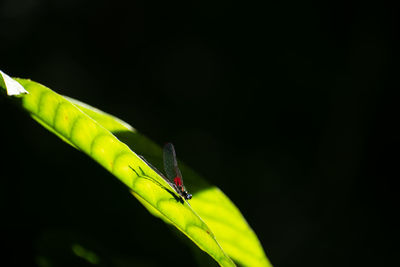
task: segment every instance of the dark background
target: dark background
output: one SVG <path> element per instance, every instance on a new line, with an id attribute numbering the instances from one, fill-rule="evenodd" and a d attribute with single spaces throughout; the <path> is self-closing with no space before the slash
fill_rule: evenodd
<path id="1" fill-rule="evenodd" d="M 150 1 L 100 1 L 0 0 L 0 69 L 12 76 L 30 78 L 60 93 L 83 101 L 121 118 L 159 144 L 171 141 L 175 144 L 179 158 L 223 190 L 240 209 L 259 237 L 270 260 L 276 266 L 389 266 L 395 258 L 398 221 L 397 193 L 399 134 L 395 129 L 398 123 L 398 95 L 393 95 L 398 67 L 394 58 L 399 46 L 396 9 L 383 1 L 368 3 L 302 1 L 257 3 L 253 2 L 207 1 L 154 3 Z M 123 185 L 90 159 L 59 140 L 2 97 L 0 101 L 2 166 L 0 185 L 2 260 L 8 266 L 29 266 L 39 262 L 41 266 L 92 266 L 71 252 L 71 244 L 79 244 L 99 255 L 102 266 L 186 266 L 196 264 L 191 249 L 161 221 L 152 217 L 128 192 Z"/>

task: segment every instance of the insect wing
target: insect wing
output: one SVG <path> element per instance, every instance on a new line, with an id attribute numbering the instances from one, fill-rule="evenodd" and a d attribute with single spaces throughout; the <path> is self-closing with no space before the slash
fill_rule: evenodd
<path id="1" fill-rule="evenodd" d="M 160 176 L 169 184 L 173 187 L 175 186 L 170 182 L 168 178 L 165 177 L 163 173 L 162 173 L 156 168 L 146 160 L 143 156 L 139 155 L 140 158 L 150 167 Z"/>
<path id="2" fill-rule="evenodd" d="M 183 178 L 177 164 L 176 155 L 174 147 L 171 143 L 167 143 L 164 147 L 163 155 L 164 163 L 164 167 L 167 177 L 172 181 L 173 181 L 175 177 Z"/>

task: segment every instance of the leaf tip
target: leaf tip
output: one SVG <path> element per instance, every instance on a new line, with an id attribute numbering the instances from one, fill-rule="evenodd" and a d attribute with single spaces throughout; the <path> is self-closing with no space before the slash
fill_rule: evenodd
<path id="1" fill-rule="evenodd" d="M 16 96 L 24 94 L 29 94 L 29 92 L 25 90 L 25 88 L 18 82 L 0 70 L 0 86 L 4 88 L 6 91 L 8 96 Z"/>

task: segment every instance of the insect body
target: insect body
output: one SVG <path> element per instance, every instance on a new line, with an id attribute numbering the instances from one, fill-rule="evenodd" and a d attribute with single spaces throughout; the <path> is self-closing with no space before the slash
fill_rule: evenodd
<path id="1" fill-rule="evenodd" d="M 168 179 L 166 179 L 162 176 L 175 190 L 176 192 L 186 200 L 188 200 L 192 198 L 192 194 L 188 193 L 183 184 L 182 174 L 181 173 L 178 167 L 175 150 L 173 145 L 171 144 L 173 143 L 167 143 L 164 147 L 163 154 L 164 164 L 164 168 Z"/>
<path id="2" fill-rule="evenodd" d="M 165 180 L 174 190 L 179 196 L 186 200 L 192 199 L 192 194 L 188 193 L 183 184 L 182 175 L 178 167 L 174 147 L 171 143 L 167 143 L 164 147 L 163 153 L 164 167 L 167 177 L 166 177 L 146 160 L 143 156 L 140 156 L 145 162 Z M 137 173 L 132 167 L 130 168 Z"/>

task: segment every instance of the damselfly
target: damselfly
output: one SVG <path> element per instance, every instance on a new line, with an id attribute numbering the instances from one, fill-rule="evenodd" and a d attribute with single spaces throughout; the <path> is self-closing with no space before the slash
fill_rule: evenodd
<path id="1" fill-rule="evenodd" d="M 167 143 L 164 147 L 163 152 L 163 156 L 164 168 L 166 175 L 165 176 L 147 161 L 144 157 L 140 156 L 151 168 L 155 171 L 174 189 L 176 193 L 184 199 L 188 200 L 192 198 L 192 196 L 186 189 L 183 183 L 183 179 L 177 162 L 176 155 L 174 147 L 172 143 Z"/>

